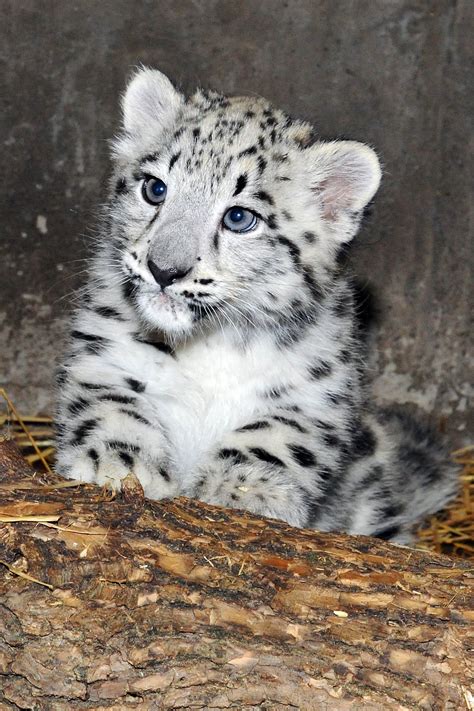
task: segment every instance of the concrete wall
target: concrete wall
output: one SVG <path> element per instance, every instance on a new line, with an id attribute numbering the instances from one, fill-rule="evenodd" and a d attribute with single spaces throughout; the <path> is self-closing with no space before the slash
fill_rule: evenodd
<path id="1" fill-rule="evenodd" d="M 118 125 L 118 96 L 132 67 L 140 62 L 160 68 L 188 89 L 200 83 L 231 93 L 261 93 L 290 112 L 314 121 L 322 137 L 350 137 L 372 143 L 378 150 L 385 165 L 385 179 L 372 215 L 353 252 L 357 272 L 374 286 L 382 310 L 378 360 L 373 364 L 378 398 L 413 403 L 448 419 L 449 430 L 465 434 L 468 410 L 469 305 L 472 287 L 470 235 L 472 179 L 469 145 L 472 140 L 472 37 L 474 33 L 474 3 L 469 0 L 173 0 L 165 4 L 150 0 L 76 0 L 1 0 L 2 96 L 7 101 L 3 115 L 2 236 L 0 247 L 0 380 L 24 410 L 50 409 L 53 364 L 60 347 L 67 307 L 81 282 L 88 237 L 94 229 L 94 212 L 103 194 L 108 167 L 106 142 Z"/>

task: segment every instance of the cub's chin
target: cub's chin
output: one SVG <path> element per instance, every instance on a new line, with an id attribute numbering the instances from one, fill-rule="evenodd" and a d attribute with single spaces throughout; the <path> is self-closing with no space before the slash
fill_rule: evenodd
<path id="1" fill-rule="evenodd" d="M 160 292 L 155 294 L 149 293 L 138 293 L 135 297 L 135 301 L 136 307 L 141 319 L 152 329 L 160 330 L 174 340 L 179 340 L 190 336 L 194 329 L 194 317 L 189 305 Z"/>

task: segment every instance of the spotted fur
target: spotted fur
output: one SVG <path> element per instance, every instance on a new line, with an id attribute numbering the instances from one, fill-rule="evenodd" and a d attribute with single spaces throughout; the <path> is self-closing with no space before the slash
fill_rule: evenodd
<path id="1" fill-rule="evenodd" d="M 114 171 L 105 215 L 82 305 L 74 313 L 69 350 L 61 367 L 58 412 L 58 470 L 65 475 L 118 488 L 129 470 L 135 471 L 147 495 L 157 499 L 183 494 L 285 520 L 294 525 L 375 535 L 406 542 L 416 521 L 443 506 L 456 492 L 456 474 L 433 435 L 403 414 L 371 408 L 365 387 L 363 341 L 355 317 L 353 286 L 339 256 L 358 230 L 361 213 L 378 188 L 381 168 L 373 149 L 353 141 L 321 142 L 307 123 L 291 119 L 262 98 L 232 98 L 200 90 L 187 99 L 159 72 L 143 69 L 133 79 L 123 99 L 123 130 L 114 145 Z M 250 233 L 240 234 L 224 229 L 223 213 L 236 204 L 252 211 L 259 221 Z M 142 182 L 152 176 L 167 184 L 166 199 L 159 208 L 144 201 Z M 151 260 L 157 269 L 181 275 L 163 290 L 148 267 Z"/>

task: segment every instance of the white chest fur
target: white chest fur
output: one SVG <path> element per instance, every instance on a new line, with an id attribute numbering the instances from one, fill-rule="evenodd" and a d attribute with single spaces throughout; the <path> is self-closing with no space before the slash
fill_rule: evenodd
<path id="1" fill-rule="evenodd" d="M 193 469 L 213 447 L 223 440 L 225 434 L 249 422 L 265 413 L 266 407 L 262 394 L 272 388 L 285 385 L 286 375 L 291 371 L 288 354 L 283 354 L 264 337 L 245 349 L 232 344 L 217 334 L 207 339 L 195 342 L 180 350 L 176 358 L 168 358 L 160 370 L 153 374 L 153 380 L 147 388 L 160 419 L 163 423 L 176 459 L 175 465 L 182 471 Z"/>

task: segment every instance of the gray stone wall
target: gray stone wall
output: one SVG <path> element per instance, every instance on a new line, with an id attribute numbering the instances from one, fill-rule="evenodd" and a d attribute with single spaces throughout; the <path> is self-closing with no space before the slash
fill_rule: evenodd
<path id="1" fill-rule="evenodd" d="M 470 372 L 469 305 L 472 300 L 472 256 L 470 234 L 472 219 L 472 148 L 474 3 L 469 0 L 175 0 L 164 4 L 151 0 L 76 0 L 1 0 L 2 110 L 3 139 L 0 263 L 0 381 L 24 410 L 51 410 L 53 365 L 60 348 L 67 310 L 82 279 L 87 243 L 94 230 L 94 214 L 102 198 L 108 169 L 107 140 L 118 126 L 118 98 L 132 67 L 141 62 L 161 69 L 188 90 L 200 83 L 231 93 L 260 93 L 290 112 L 313 121 L 322 137 L 350 137 L 371 143 L 378 150 L 385 167 L 385 179 L 370 219 L 353 249 L 353 263 L 359 275 L 373 286 L 380 305 L 379 354 L 373 365 L 377 398 L 412 403 L 447 420 L 447 427 L 459 440 L 467 432 Z"/>

